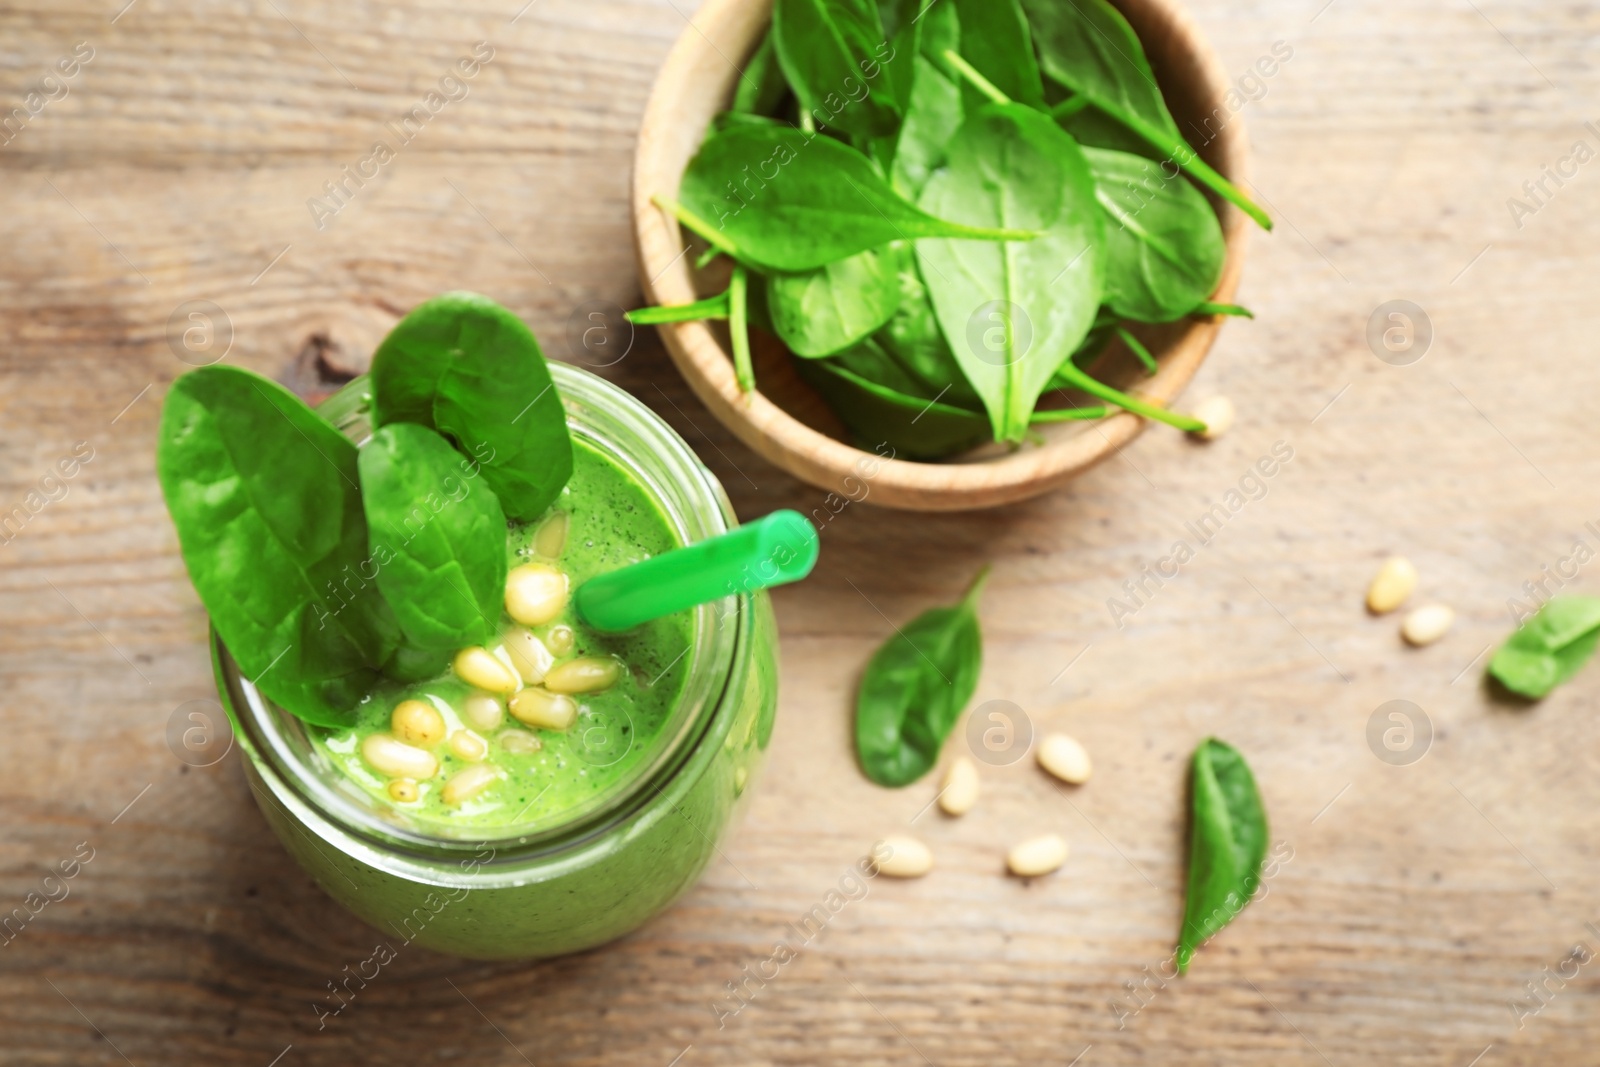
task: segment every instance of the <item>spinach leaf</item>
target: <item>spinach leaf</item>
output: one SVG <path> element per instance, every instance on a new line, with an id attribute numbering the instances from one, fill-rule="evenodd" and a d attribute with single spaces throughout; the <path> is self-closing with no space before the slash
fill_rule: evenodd
<path id="1" fill-rule="evenodd" d="M 394 612 L 401 631 L 413 647 L 455 650 L 464 645 L 486 644 L 498 630 L 507 577 L 506 520 L 498 499 L 478 478 L 478 470 L 435 432 L 417 424 L 395 423 L 379 428 L 359 452 L 361 491 L 368 528 L 371 559 L 377 564 L 376 584 Z"/>
<path id="2" fill-rule="evenodd" d="M 666 306 L 660 305 L 631 310 L 623 316 L 632 323 L 648 325 L 708 319 L 727 319 L 730 313 L 729 290 L 688 304 Z"/>
<path id="3" fill-rule="evenodd" d="M 910 75 L 904 121 L 900 129 L 890 175 L 893 188 L 908 199 L 915 199 L 930 174 L 943 161 L 945 146 L 961 124 L 963 113 L 961 88 L 955 75 L 948 70 L 942 54 L 959 47 L 960 33 L 955 4 L 935 1 L 918 14 L 920 28 L 917 51 L 899 60 Z"/>
<path id="4" fill-rule="evenodd" d="M 481 465 L 482 475 L 509 517 L 526 522 L 539 516 L 562 489 L 572 472 L 572 447 L 563 407 L 535 336 L 519 318 L 485 296 L 457 291 L 424 302 L 402 319 L 378 347 L 372 362 L 374 427 L 405 421 L 435 429 Z"/>
<path id="5" fill-rule="evenodd" d="M 949 165 L 929 179 L 918 202 L 929 213 L 959 217 L 981 227 L 1016 227 L 1047 232 L 1034 242 L 998 244 L 924 239 L 916 250 L 938 320 L 962 370 L 982 399 L 998 441 L 1021 441 L 1036 400 L 1056 369 L 1087 335 L 1100 304 L 1104 277 L 1104 217 L 1096 205 L 1093 179 L 1081 148 L 1042 113 L 1015 103 L 986 105 L 970 116 L 949 145 Z"/>
<path id="6" fill-rule="evenodd" d="M 986 565 L 978 574 L 958 605 L 927 610 L 881 645 L 868 663 L 858 691 L 856 715 L 857 752 L 867 776 L 877 784 L 894 787 L 905 786 L 925 774 L 937 761 L 939 750 L 974 691 L 983 657 L 976 605 L 989 572 Z"/>
<path id="7" fill-rule="evenodd" d="M 1194 751 L 1191 776 L 1190 858 L 1185 916 L 1175 956 L 1179 973 L 1185 973 L 1196 949 L 1217 933 L 1244 908 L 1260 884 L 1260 869 L 1265 856 L 1268 832 L 1266 817 L 1253 774 L 1238 751 L 1220 740 L 1208 737 Z"/>
<path id="8" fill-rule="evenodd" d="M 1184 140 L 1164 100 L 1142 46 L 1127 20 L 1106 0 L 1023 0 L 1038 48 L 1040 65 L 1045 74 L 1089 100 L 1092 106 L 1121 123 L 1208 188 L 1241 208 L 1264 228 L 1271 230 L 1271 219 L 1239 189 L 1208 165 Z"/>
<path id="9" fill-rule="evenodd" d="M 354 444 L 282 386 L 244 370 L 217 364 L 177 378 L 163 406 L 156 469 L 192 582 L 218 634 L 243 673 L 271 700 L 307 722 L 331 726 L 351 725 L 355 707 L 378 678 L 374 669 L 390 655 L 396 639 L 395 621 L 372 580 Z"/>
<path id="10" fill-rule="evenodd" d="M 1034 237 L 1033 231 L 974 227 L 935 218 L 896 195 L 867 157 L 832 138 L 777 126 L 739 125 L 710 135 L 685 170 L 680 187 L 681 204 L 662 201 L 686 225 L 727 254 L 762 272 L 804 272 L 894 240 L 921 237 L 960 237 L 999 241 Z"/>
<path id="11" fill-rule="evenodd" d="M 982 402 L 962 371 L 939 325 L 929 295 L 913 262 L 903 265 L 898 278 L 900 293 L 896 311 L 875 337 L 883 349 L 920 387 L 918 394 L 976 411 L 982 411 Z"/>
<path id="12" fill-rule="evenodd" d="M 894 246 L 868 250 L 802 274 L 774 274 L 767 277 L 766 294 L 773 329 L 795 355 L 811 358 L 835 353 L 864 338 L 884 324 L 894 312 L 900 297 L 898 264 L 902 255 Z"/>
<path id="13" fill-rule="evenodd" d="M 803 110 L 811 115 L 819 128 L 834 126 L 846 133 L 859 149 L 877 154 L 873 148 L 884 141 L 890 144 L 901 119 L 901 107 L 884 65 L 897 58 L 886 37 L 875 0 L 775 0 L 771 33 L 778 61 Z"/>
<path id="14" fill-rule="evenodd" d="M 1196 306 L 1191 313 L 1192 315 L 1241 317 L 1251 319 L 1255 318 L 1253 312 L 1241 305 L 1225 303 L 1214 303 L 1207 301 Z"/>
<path id="15" fill-rule="evenodd" d="M 1600 598 L 1582 596 L 1552 597 L 1504 643 L 1489 662 L 1489 674 L 1511 692 L 1533 699 L 1541 698 L 1571 678 L 1590 658 L 1600 640 Z"/>
<path id="16" fill-rule="evenodd" d="M 736 86 L 730 110 L 735 114 L 750 117 L 771 115 L 775 112 L 789 88 L 776 56 L 773 33 L 769 30 L 747 63 Z"/>
<path id="17" fill-rule="evenodd" d="M 742 391 L 749 392 L 755 390 L 755 382 L 748 330 L 749 325 L 748 275 L 744 265 L 734 264 L 728 290 L 729 304 L 728 316 L 732 359 L 738 383 Z"/>
<path id="18" fill-rule="evenodd" d="M 959 52 L 984 78 L 1012 100 L 1038 109 L 1043 106 L 1044 92 L 1027 19 L 1018 0 L 952 0 L 957 11 L 960 30 Z M 968 110 L 976 110 L 986 102 L 985 96 L 969 85 L 963 87 L 963 99 Z"/>
<path id="19" fill-rule="evenodd" d="M 934 399 L 871 339 L 831 358 L 795 361 L 799 376 L 817 390 L 857 442 L 869 450 L 886 443 L 897 455 L 916 460 L 938 459 L 962 452 L 991 439 L 988 421 L 984 414 Z"/>
<path id="20" fill-rule="evenodd" d="M 1153 162 L 1127 153 L 1089 147 L 1083 149 L 1096 183 L 1096 198 L 1108 215 L 1106 301 L 1118 315 L 1148 323 L 1170 322 L 1187 314 L 1210 296 L 1221 277 L 1227 251 L 1219 221 L 1202 194 L 1182 177 L 1166 177 Z"/>

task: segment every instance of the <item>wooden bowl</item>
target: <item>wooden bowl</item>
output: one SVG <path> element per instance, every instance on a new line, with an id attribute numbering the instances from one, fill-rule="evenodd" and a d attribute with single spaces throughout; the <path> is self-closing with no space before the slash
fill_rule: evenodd
<path id="1" fill-rule="evenodd" d="M 1093 423 L 1057 423 L 1037 427 L 1044 440 L 1011 449 L 991 444 L 950 460 L 918 463 L 863 451 L 845 442 L 843 429 L 818 396 L 796 376 L 781 345 L 755 337 L 758 391 L 745 395 L 735 380 L 724 328 L 701 321 L 659 326 L 676 366 L 711 412 L 753 450 L 786 471 L 822 489 L 896 508 L 936 511 L 984 508 L 1022 500 L 1059 486 L 1127 444 L 1145 427 L 1145 419 L 1123 412 Z M 725 273 L 714 283 L 697 276 L 676 219 L 650 202 L 654 195 L 675 197 L 683 170 L 703 139 L 710 119 L 730 100 L 741 66 L 754 50 L 770 20 L 771 0 L 706 0 L 669 54 L 647 102 L 635 157 L 632 194 L 638 261 L 646 301 L 673 306 L 694 300 L 725 285 Z M 1205 119 L 1227 118 L 1219 133 L 1197 151 L 1235 184 L 1248 181 L 1248 151 L 1242 122 L 1223 101 L 1229 87 L 1225 71 L 1177 0 L 1115 0 L 1142 41 L 1181 130 L 1205 130 Z M 1118 344 L 1093 370 L 1102 379 L 1166 405 L 1193 377 L 1222 327 L 1218 320 L 1192 319 L 1137 331 L 1161 363 L 1159 373 L 1148 377 Z M 1228 257 L 1213 300 L 1231 301 L 1241 272 L 1248 219 L 1230 204 L 1221 208 Z"/>

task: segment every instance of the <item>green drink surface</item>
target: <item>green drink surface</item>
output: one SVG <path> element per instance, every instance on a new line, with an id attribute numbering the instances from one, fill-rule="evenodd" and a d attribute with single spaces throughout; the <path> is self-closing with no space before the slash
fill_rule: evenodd
<path id="1" fill-rule="evenodd" d="M 581 656 L 614 657 L 625 666 L 617 683 L 604 691 L 572 695 L 579 708 L 576 722 L 564 732 L 524 725 L 508 714 L 495 729 L 473 729 L 489 743 L 485 763 L 499 770 L 497 781 L 457 805 L 444 803 L 443 785 L 474 762 L 457 757 L 445 741 L 428 748 L 440 760 L 437 774 L 417 783 L 417 799 L 403 802 L 391 798 L 388 778 L 371 767 L 361 755 L 361 741 L 370 735 L 390 732 L 390 713 L 401 700 L 420 699 L 434 706 L 444 718 L 447 736 L 468 727 L 461 712 L 473 689 L 450 673 L 417 684 L 382 683 L 361 706 L 355 726 L 343 729 L 309 728 L 314 743 L 348 782 L 417 830 L 449 835 L 458 830 L 557 825 L 616 786 L 653 753 L 676 706 L 690 668 L 693 616 L 687 612 L 651 621 L 627 633 L 613 636 L 588 629 L 575 617 L 570 596 L 559 617 L 530 629 L 549 646 L 552 630 L 571 628 L 574 647 L 556 657 L 557 663 Z M 649 492 L 615 461 L 582 439 L 574 439 L 574 471 L 564 490 L 541 521 L 511 526 L 507 543 L 510 566 L 545 561 L 566 573 L 571 590 L 589 578 L 679 547 L 674 531 Z M 535 553 L 535 535 L 541 523 L 558 512 L 568 519 L 564 547 L 553 560 Z M 537 751 L 528 751 L 530 735 L 540 742 Z M 518 625 L 503 615 L 505 630 Z"/>

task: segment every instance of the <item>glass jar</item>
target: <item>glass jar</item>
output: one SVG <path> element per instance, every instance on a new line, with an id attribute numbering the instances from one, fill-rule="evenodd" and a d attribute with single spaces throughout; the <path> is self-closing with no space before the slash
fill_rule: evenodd
<path id="1" fill-rule="evenodd" d="M 680 698 L 649 755 L 607 794 L 561 821 L 488 829 L 452 836 L 416 826 L 354 786 L 312 741 L 303 722 L 271 704 L 243 677 L 214 633 L 212 647 L 219 693 L 231 716 L 256 801 L 283 844 L 325 891 L 382 932 L 389 952 L 412 943 L 454 955 L 485 959 L 546 957 L 585 949 L 623 935 L 663 909 L 698 879 L 760 770 L 773 725 L 777 693 L 776 626 L 767 594 L 743 592 L 695 609 L 690 664 Z M 552 362 L 551 370 L 573 433 L 632 475 L 651 496 L 683 544 L 725 533 L 736 521 L 722 487 L 667 423 L 623 390 L 579 368 Z M 366 436 L 367 383 L 360 378 L 326 402 L 321 412 L 356 440 Z"/>

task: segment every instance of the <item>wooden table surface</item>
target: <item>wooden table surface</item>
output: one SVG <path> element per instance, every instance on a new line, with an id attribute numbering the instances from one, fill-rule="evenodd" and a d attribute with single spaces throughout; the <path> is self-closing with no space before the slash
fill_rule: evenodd
<path id="1" fill-rule="evenodd" d="M 161 397 L 200 349 L 303 386 L 358 364 L 397 313 L 446 288 L 480 289 L 522 313 L 557 358 L 586 359 L 566 338 L 575 308 L 636 301 L 626 202 L 632 139 L 654 71 L 693 13 L 686 0 L 331 3 L 312 0 L 23 0 L 0 9 L 0 115 L 22 107 L 0 149 L 1 509 L 29 517 L 0 554 L 0 911 L 38 911 L 0 937 L 0 1063 L 9 1064 L 818 1064 L 1570 1064 L 1594 1062 L 1600 969 L 1562 961 L 1600 952 L 1596 668 L 1533 708 L 1501 704 L 1481 684 L 1482 652 L 1506 633 L 1527 580 L 1593 590 L 1600 542 L 1593 287 L 1600 247 L 1600 132 L 1584 125 L 1600 92 L 1600 7 L 1485 0 L 1194 0 L 1197 17 L 1231 72 L 1291 49 L 1272 77 L 1244 81 L 1259 193 L 1281 225 L 1254 239 L 1241 297 L 1260 317 L 1230 324 L 1188 398 L 1225 391 L 1241 411 L 1231 435 L 1205 446 L 1158 428 L 1062 493 L 1001 511 L 926 517 L 852 503 L 826 525 L 816 576 L 777 594 L 785 688 L 766 778 L 721 858 L 680 905 L 614 946 L 552 963 L 483 965 L 408 949 L 320 1032 L 313 1004 L 378 941 L 292 866 L 251 803 L 235 753 L 191 768 L 168 746 L 169 726 L 212 693 L 204 626 L 153 476 Z M 984 770 L 984 800 L 959 822 L 925 812 L 934 784 L 884 791 L 863 779 L 851 758 L 849 700 L 864 657 L 899 621 L 956 596 L 981 561 L 995 564 L 982 610 L 987 658 L 976 701 L 1012 700 L 1038 730 L 1069 730 L 1095 755 L 1094 781 L 1067 793 L 1026 760 Z M 1287 864 L 1182 980 L 1158 984 L 1182 911 L 1185 758 L 1213 732 L 1240 747 L 1255 768 Z M 605 372 L 662 413 L 703 455 L 746 517 L 823 498 L 740 448 L 688 394 L 651 334 Z M 717 1008 L 878 835 L 909 828 L 935 849 L 939 868 L 920 882 L 873 882 L 735 1015 Z M 1391 551 L 1418 562 L 1422 597 L 1453 605 L 1460 619 L 1438 645 L 1414 651 L 1360 607 L 1365 580 Z M 360 161 L 481 40 L 494 55 L 320 230 L 307 201 Z M 1425 356 L 1404 366 L 1376 358 L 1368 318 L 1393 299 L 1419 304 L 1434 332 Z M 1423 708 L 1432 747 L 1408 766 L 1379 759 L 1366 737 L 1375 709 L 1398 698 Z M 1050 829 L 1072 842 L 1065 870 L 1029 885 L 1002 876 L 1005 846 Z M 1107 604 L 1183 538 L 1197 553 L 1118 627 Z M 1241 504 L 1203 545 L 1186 528 L 1245 480 Z M 217 334 L 181 340 L 194 301 L 211 301 Z M 1270 480 L 1248 476 L 1279 441 L 1293 456 Z M 49 870 L 89 855 L 62 889 Z M 46 478 L 77 449 L 74 478 Z M 59 59 L 76 74 L 40 84 Z"/>

